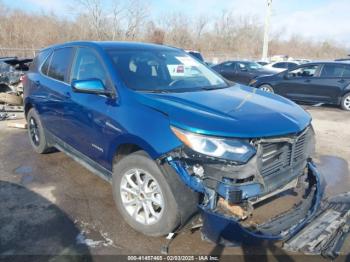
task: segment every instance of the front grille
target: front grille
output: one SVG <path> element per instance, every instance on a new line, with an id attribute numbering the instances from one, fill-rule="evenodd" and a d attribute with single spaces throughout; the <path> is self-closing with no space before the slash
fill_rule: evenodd
<path id="1" fill-rule="evenodd" d="M 308 143 L 310 143 L 310 137 L 311 128 L 294 137 L 282 138 L 278 139 L 277 138 L 278 142 L 273 142 L 265 141 L 260 144 L 262 148 L 261 169 L 261 175 L 264 177 L 275 175 L 295 166 L 301 162 L 306 160 L 308 156 L 307 154 Z"/>

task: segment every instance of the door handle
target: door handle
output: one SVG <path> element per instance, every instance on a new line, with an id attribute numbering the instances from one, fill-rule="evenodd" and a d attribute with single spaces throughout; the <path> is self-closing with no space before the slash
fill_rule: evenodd
<path id="1" fill-rule="evenodd" d="M 71 98 L 71 93 L 70 92 L 66 92 L 65 95 L 65 97 L 70 98 Z"/>
<path id="2" fill-rule="evenodd" d="M 311 82 L 311 80 L 310 79 L 306 79 L 306 80 L 303 81 L 307 83 Z"/>
<path id="3" fill-rule="evenodd" d="M 33 82 L 36 87 L 40 86 L 40 82 L 41 81 L 37 80 Z"/>
<path id="4" fill-rule="evenodd" d="M 341 79 L 337 82 L 342 83 L 346 82 L 345 81 L 344 79 Z"/>

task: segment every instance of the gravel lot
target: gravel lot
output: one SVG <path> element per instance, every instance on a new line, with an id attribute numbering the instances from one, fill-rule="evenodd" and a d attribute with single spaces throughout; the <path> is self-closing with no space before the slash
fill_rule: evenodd
<path id="1" fill-rule="evenodd" d="M 44 155 L 35 154 L 31 149 L 25 130 L 8 128 L 5 121 L 1 121 L 0 126 L 0 200 L 0 255 L 23 254 L 38 254 L 51 256 L 61 254 L 111 255 L 120 254 L 160 254 L 160 248 L 166 242 L 164 238 L 152 238 L 146 237 L 134 231 L 124 222 L 115 209 L 110 185 L 97 177 L 81 166 L 60 152 Z M 327 195 L 333 195 L 341 192 L 350 191 L 350 173 L 348 164 L 350 160 L 350 113 L 342 111 L 336 108 L 322 107 L 304 107 L 311 113 L 317 137 L 317 154 L 315 160 L 320 170 L 328 182 Z M 279 254 L 286 254 L 277 245 L 255 248 L 236 247 L 226 248 L 216 246 L 201 240 L 200 231 L 193 232 L 185 232 L 177 236 L 172 243 L 169 250 L 170 254 L 182 255 L 187 254 L 238 254 L 249 255 L 253 254 L 268 255 L 272 258 Z M 350 242 L 348 239 L 343 248 L 343 253 L 349 256 Z"/>

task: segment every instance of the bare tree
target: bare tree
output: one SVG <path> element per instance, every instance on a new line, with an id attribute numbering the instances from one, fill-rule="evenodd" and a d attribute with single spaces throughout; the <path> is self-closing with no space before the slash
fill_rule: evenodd
<path id="1" fill-rule="evenodd" d="M 237 58 L 243 58 L 252 59 L 260 57 L 262 37 L 262 26 L 255 17 L 247 15 L 239 17 L 229 10 L 225 10 L 220 15 L 210 17 L 206 14 L 193 17 L 180 13 L 172 13 L 156 17 L 150 13 L 149 1 L 133 0 L 116 0 L 110 3 L 109 7 L 105 9 L 100 0 L 73 0 L 74 6 L 70 6 L 70 10 L 75 9 L 73 18 L 68 19 L 58 16 L 53 13 L 33 13 L 8 7 L 0 0 L 0 47 L 30 48 L 37 49 L 56 43 L 77 40 L 121 40 L 144 41 L 162 44 L 167 44 L 187 49 L 196 49 L 201 51 L 207 59 L 215 57 L 221 60 Z M 282 29 L 271 37 L 269 55 L 284 54 L 296 58 L 329 59 L 346 56 L 348 51 L 344 46 L 327 39 L 322 42 L 317 42 L 295 35 L 286 38 Z M 1 49 L 1 55 L 15 55 L 18 53 L 5 53 Z"/>
<path id="2" fill-rule="evenodd" d="M 149 15 L 149 10 L 147 4 L 148 3 L 142 2 L 139 0 L 130 0 L 129 4 L 127 8 L 126 23 L 126 31 L 125 35 L 126 39 L 131 40 L 140 39 L 141 29 L 146 20 Z"/>

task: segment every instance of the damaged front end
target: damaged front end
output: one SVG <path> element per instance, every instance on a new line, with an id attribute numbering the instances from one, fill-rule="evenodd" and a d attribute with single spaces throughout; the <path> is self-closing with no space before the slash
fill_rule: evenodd
<path id="1" fill-rule="evenodd" d="M 228 157 L 228 153 L 222 153 L 225 157 L 216 157 L 201 153 L 193 149 L 192 145 L 187 146 L 186 140 L 177 135 L 186 145 L 169 153 L 164 159 L 179 175 L 185 184 L 194 190 L 203 194 L 203 199 L 199 206 L 201 211 L 203 223 L 202 232 L 205 238 L 218 244 L 226 245 L 247 244 L 258 244 L 268 240 L 275 241 L 288 239 L 298 232 L 313 219 L 320 205 L 324 188 L 324 183 L 315 166 L 310 159 L 314 149 L 314 132 L 311 125 L 298 134 L 282 137 L 263 139 L 253 139 L 245 142 L 254 149 L 249 151 L 229 149 L 231 153 L 240 152 L 245 155 L 237 161 Z M 206 147 L 213 146 L 206 143 Z"/>

